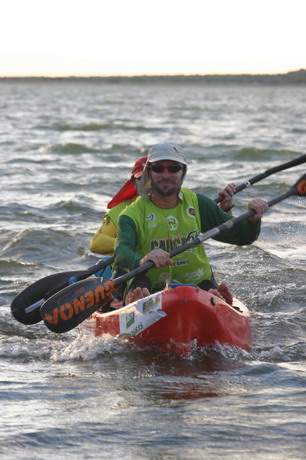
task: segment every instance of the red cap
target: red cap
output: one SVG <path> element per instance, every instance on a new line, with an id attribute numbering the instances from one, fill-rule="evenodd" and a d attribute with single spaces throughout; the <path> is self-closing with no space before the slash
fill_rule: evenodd
<path id="1" fill-rule="evenodd" d="M 146 156 L 139 158 L 135 163 L 131 174 L 131 178 L 135 177 L 136 178 L 142 177 L 141 176 L 142 174 L 147 160 L 147 156 Z"/>
<path id="2" fill-rule="evenodd" d="M 131 177 L 122 187 L 107 205 L 107 208 L 110 209 L 114 207 L 122 202 L 133 198 L 137 195 L 137 191 L 133 183 L 133 178 L 139 178 L 142 174 L 146 163 L 147 157 L 145 156 L 140 158 L 136 161 L 134 165 L 131 173 Z"/>

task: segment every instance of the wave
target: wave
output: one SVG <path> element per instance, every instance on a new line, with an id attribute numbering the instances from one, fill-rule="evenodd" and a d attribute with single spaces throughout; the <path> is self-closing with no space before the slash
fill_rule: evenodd
<path id="1" fill-rule="evenodd" d="M 292 131 L 292 133 L 297 134 L 304 134 L 306 133 L 306 129 L 298 128 L 293 128 Z"/>
<path id="2" fill-rule="evenodd" d="M 46 260 L 50 263 L 55 261 L 59 264 L 70 259 L 75 259 L 76 255 L 83 255 L 85 252 L 85 248 L 82 248 L 80 241 L 73 236 L 73 230 L 69 231 L 46 228 L 30 228 L 17 233 L 13 236 L 11 240 L 6 246 L 2 252 L 2 257 L 6 259 L 17 259 L 23 263 L 29 264 L 30 260 L 34 267 L 38 264 L 44 264 Z"/>
<path id="3" fill-rule="evenodd" d="M 247 160 L 245 161 L 254 160 L 261 160 L 263 159 L 276 160 L 280 163 L 283 161 L 282 156 L 285 161 L 288 156 L 288 161 L 290 161 L 290 157 L 297 157 L 303 154 L 303 152 L 299 152 L 295 151 L 280 149 L 282 150 L 272 149 L 265 149 L 253 148 L 244 148 L 240 149 L 234 154 L 234 158 L 241 160 Z"/>
<path id="4" fill-rule="evenodd" d="M 11 270 L 21 269 L 23 270 L 27 268 L 35 267 L 39 266 L 35 263 L 31 262 L 24 262 L 14 259 L 9 259 L 11 258 L 7 259 L 0 259 L 0 269 L 4 271 L 4 274 L 8 269 Z"/>
<path id="5" fill-rule="evenodd" d="M 58 212 L 65 213 L 75 213 L 80 216 L 84 216 L 86 215 L 91 216 L 95 213 L 92 207 L 88 205 L 76 200 L 71 199 L 69 200 L 62 200 L 52 204 L 48 206 L 46 210 L 44 210 L 44 213 L 48 215 L 50 212 L 58 214 Z"/>
<path id="6" fill-rule="evenodd" d="M 35 127 L 38 129 L 44 130 L 48 130 L 65 131 L 97 131 L 113 129 L 111 128 L 113 127 L 112 123 L 91 123 L 79 124 L 81 125 L 75 124 L 64 123 L 62 124 L 54 124 L 49 126 L 43 125 L 39 125 Z"/>
<path id="7" fill-rule="evenodd" d="M 51 125 L 51 126 L 40 125 L 36 126 L 36 129 L 45 130 L 54 130 L 62 132 L 71 131 L 85 131 L 83 132 L 109 131 L 107 132 L 120 130 L 127 131 L 134 131 L 157 132 L 162 132 L 166 130 L 162 127 L 158 127 L 146 126 L 137 124 L 133 125 L 130 120 L 114 120 L 113 122 L 103 123 L 95 123 L 75 124 L 71 124 L 67 123 Z"/>
<path id="8" fill-rule="evenodd" d="M 71 153 L 75 154 L 92 153 L 98 152 L 98 150 L 92 148 L 87 146 L 87 145 L 75 143 L 61 143 L 59 144 L 52 144 L 45 147 L 43 149 L 48 152 L 57 153 Z"/>

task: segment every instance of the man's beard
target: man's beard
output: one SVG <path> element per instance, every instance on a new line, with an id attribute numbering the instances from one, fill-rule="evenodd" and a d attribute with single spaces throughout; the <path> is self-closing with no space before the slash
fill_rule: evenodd
<path id="1" fill-rule="evenodd" d="M 154 186 L 155 191 L 162 196 L 169 196 L 175 193 L 179 193 L 181 185 L 173 184 L 173 186 L 172 187 L 165 190 L 157 183 L 155 183 Z"/>

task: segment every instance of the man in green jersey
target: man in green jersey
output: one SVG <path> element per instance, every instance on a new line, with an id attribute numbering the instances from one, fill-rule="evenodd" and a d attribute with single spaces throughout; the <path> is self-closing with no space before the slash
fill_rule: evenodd
<path id="1" fill-rule="evenodd" d="M 193 239 L 199 234 L 219 225 L 231 218 L 229 214 L 225 212 L 215 202 L 201 194 L 197 194 L 186 188 L 181 187 L 186 174 L 187 164 L 181 147 L 177 143 L 168 142 L 154 145 L 149 151 L 147 160 L 138 189 L 139 196 L 136 201 L 124 210 L 120 215 L 118 219 L 117 239 L 115 245 L 115 262 L 121 269 L 130 271 L 150 261 L 154 263 L 155 267 L 147 271 L 146 275 L 139 275 L 130 284 L 125 297 L 125 304 L 131 302 L 164 288 L 168 281 L 183 283 L 194 284 L 206 290 L 213 289 L 215 294 L 217 287 L 213 278 L 208 258 L 202 244 L 187 250 L 170 259 L 169 254 L 171 250 Z M 248 209 L 253 209 L 256 213 L 247 220 L 241 222 L 229 230 L 221 232 L 215 239 L 227 243 L 239 245 L 249 245 L 258 238 L 260 231 L 261 217 L 268 208 L 267 201 L 260 199 L 252 199 L 248 205 Z M 233 194 L 233 187 L 227 187 L 225 191 L 226 197 L 229 201 Z"/>

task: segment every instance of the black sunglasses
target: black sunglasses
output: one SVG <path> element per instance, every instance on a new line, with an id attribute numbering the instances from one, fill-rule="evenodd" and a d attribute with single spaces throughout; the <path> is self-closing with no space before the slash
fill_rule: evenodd
<path id="1" fill-rule="evenodd" d="M 151 164 L 150 167 L 151 170 L 156 173 L 163 173 L 165 169 L 170 173 L 177 173 L 183 169 L 183 166 L 178 164 L 171 164 L 167 166 L 165 166 L 161 164 Z"/>

